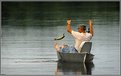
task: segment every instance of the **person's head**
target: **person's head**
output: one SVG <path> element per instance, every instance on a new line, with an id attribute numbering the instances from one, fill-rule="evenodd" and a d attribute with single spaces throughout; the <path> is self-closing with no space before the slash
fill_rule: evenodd
<path id="1" fill-rule="evenodd" d="M 81 25 L 78 25 L 78 32 L 85 32 L 86 28 L 87 27 L 83 24 L 79 24 Z"/>

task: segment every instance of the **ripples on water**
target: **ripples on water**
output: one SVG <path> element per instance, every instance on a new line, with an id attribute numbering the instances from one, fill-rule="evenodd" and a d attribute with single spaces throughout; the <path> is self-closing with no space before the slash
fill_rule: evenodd
<path id="1" fill-rule="evenodd" d="M 36 3 L 30 2 L 28 3 L 24 2 L 20 2 L 16 3 L 12 2 L 11 3 L 7 2 L 9 3 L 2 3 L 2 34 L 1 55 L 1 72 L 2 74 L 13 75 L 30 75 L 28 74 L 35 75 L 71 75 L 69 74 L 76 75 L 81 75 L 85 74 L 94 75 L 119 75 L 120 73 L 120 68 L 119 70 L 120 65 L 119 62 L 120 58 L 119 52 L 120 54 L 119 45 L 120 47 L 119 40 L 119 3 L 117 2 L 87 2 L 89 3 L 83 2 L 69 2 L 71 3 L 63 2 L 54 2 L 56 3 L 48 2 L 43 3 L 41 2 Z M 61 41 L 58 41 L 59 44 L 65 43 L 70 45 L 74 45 L 74 40 L 71 35 L 67 33 L 65 28 L 66 24 L 66 19 L 69 17 L 73 18 L 72 19 L 72 27 L 75 31 L 76 29 L 76 25 L 80 23 L 85 23 L 88 27 L 88 20 L 89 18 L 93 19 L 94 23 L 94 36 L 92 40 L 93 44 L 91 53 L 92 52 L 95 56 L 93 63 L 86 64 L 78 63 L 61 63 L 57 62 L 57 56 L 54 48 L 53 47 L 53 38 L 63 33 L 65 33 L 66 37 Z"/>

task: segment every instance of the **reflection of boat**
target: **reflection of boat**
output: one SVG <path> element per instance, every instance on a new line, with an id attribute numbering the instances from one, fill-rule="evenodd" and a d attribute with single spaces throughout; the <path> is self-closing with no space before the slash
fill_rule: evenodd
<path id="1" fill-rule="evenodd" d="M 94 66 L 93 62 L 87 63 L 72 63 L 68 62 L 70 63 L 66 62 L 62 63 L 64 62 L 58 62 L 57 67 L 57 73 L 55 74 L 60 74 L 61 73 L 65 75 L 70 75 L 68 74 L 75 75 L 91 75 L 92 73 L 92 69 Z"/>
<path id="2" fill-rule="evenodd" d="M 91 62 L 93 59 L 94 55 L 90 53 L 92 45 L 92 42 L 85 42 L 82 47 L 81 49 L 81 53 L 67 53 L 57 52 L 58 60 L 64 62 Z"/>

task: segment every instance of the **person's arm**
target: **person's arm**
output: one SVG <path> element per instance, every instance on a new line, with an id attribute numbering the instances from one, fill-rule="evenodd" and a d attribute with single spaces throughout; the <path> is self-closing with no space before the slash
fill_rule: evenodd
<path id="1" fill-rule="evenodd" d="M 92 35 L 93 37 L 94 33 L 93 30 L 93 25 L 92 20 L 89 20 L 90 32 Z"/>
<path id="2" fill-rule="evenodd" d="M 71 19 L 67 20 L 67 27 L 66 28 L 67 32 L 71 33 L 72 32 L 71 25 L 71 20 L 69 20 Z"/>

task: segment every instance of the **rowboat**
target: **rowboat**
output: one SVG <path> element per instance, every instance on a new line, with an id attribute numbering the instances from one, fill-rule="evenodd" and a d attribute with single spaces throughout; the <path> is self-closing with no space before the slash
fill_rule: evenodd
<path id="1" fill-rule="evenodd" d="M 65 62 L 92 62 L 92 61 L 94 57 L 94 55 L 90 53 L 92 45 L 92 42 L 85 42 L 82 47 L 81 50 L 81 52 L 79 53 L 67 53 L 57 52 L 58 61 Z"/>

